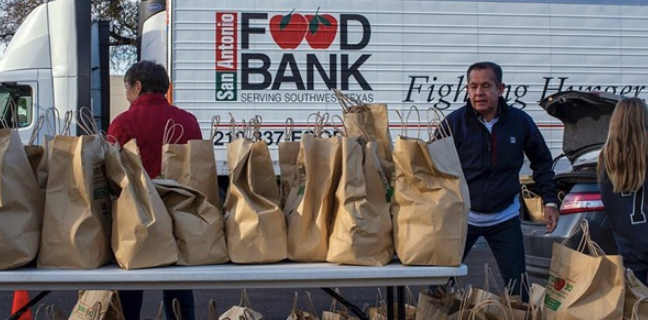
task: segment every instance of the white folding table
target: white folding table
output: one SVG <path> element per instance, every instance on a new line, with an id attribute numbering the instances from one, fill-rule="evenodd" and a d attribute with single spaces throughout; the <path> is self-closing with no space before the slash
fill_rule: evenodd
<path id="1" fill-rule="evenodd" d="M 394 292 L 389 287 L 398 287 L 398 298 L 399 314 L 404 315 L 402 288 L 408 285 L 437 285 L 444 284 L 452 277 L 467 276 L 467 266 L 461 265 L 456 267 L 426 266 L 404 266 L 396 261 L 384 266 L 378 267 L 356 266 L 343 266 L 326 263 L 296 263 L 290 262 L 256 265 L 240 265 L 232 264 L 201 266 L 171 266 L 146 269 L 124 270 L 114 264 L 91 270 L 48 269 L 22 268 L 0 272 L 0 290 L 78 290 L 82 289 L 105 290 L 162 289 L 225 289 L 248 288 L 322 288 L 337 299 L 344 299 L 327 288 L 336 287 L 364 287 L 387 286 L 389 314 L 390 318 Z"/>

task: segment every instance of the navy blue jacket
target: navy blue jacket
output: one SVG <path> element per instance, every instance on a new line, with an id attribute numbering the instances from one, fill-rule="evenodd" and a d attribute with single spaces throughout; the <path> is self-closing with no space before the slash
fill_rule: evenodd
<path id="1" fill-rule="evenodd" d="M 534 180 L 538 191 L 545 203 L 550 202 L 557 202 L 552 165 L 552 156 L 539 130 L 530 116 L 523 111 L 507 105 L 504 99 L 500 98 L 498 109 L 499 120 L 494 125 L 491 134 L 481 122 L 469 102 L 464 106 L 448 115 L 446 119 L 449 123 L 470 193 L 471 210 L 482 213 L 497 213 L 511 205 L 515 197 L 520 191 L 519 175 L 524 159 L 524 153 L 529 158 Z"/>
<path id="2" fill-rule="evenodd" d="M 602 200 L 618 247 L 618 252 L 622 256 L 625 267 L 630 268 L 634 271 L 648 270 L 648 236 L 648 208 L 645 207 L 648 203 L 647 199 L 648 195 L 648 179 L 645 180 L 643 187 L 636 192 L 622 193 L 613 193 L 613 186 L 606 172 L 599 182 Z"/>

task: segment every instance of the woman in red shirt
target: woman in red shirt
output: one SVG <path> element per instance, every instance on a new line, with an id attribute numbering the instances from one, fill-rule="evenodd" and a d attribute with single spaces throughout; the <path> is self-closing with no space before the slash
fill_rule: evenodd
<path id="1" fill-rule="evenodd" d="M 128 110 L 116 117 L 109 126 L 108 135 L 113 136 L 122 146 L 132 139 L 136 139 L 144 167 L 151 178 L 159 177 L 161 170 L 161 159 L 164 130 L 168 120 L 172 119 L 175 123 L 183 126 L 182 135 L 177 143 L 184 144 L 193 139 L 202 139 L 201 131 L 196 117 L 190 113 L 169 104 L 165 96 L 169 88 L 169 78 L 163 66 L 150 61 L 140 61 L 129 68 L 124 77 L 127 99 L 131 104 Z M 194 298 L 191 290 L 163 290 L 163 297 L 166 319 L 175 319 L 172 307 L 172 299 L 179 299 L 183 320 L 194 320 Z M 139 290 L 132 291 L 120 291 L 120 298 L 126 320 L 139 320 L 143 297 L 143 291 Z"/>

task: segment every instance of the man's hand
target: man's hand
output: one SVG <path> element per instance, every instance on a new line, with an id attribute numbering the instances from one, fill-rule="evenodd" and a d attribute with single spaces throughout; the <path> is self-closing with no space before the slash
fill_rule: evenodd
<path id="1" fill-rule="evenodd" d="M 559 213 L 557 209 L 553 207 L 548 206 L 544 206 L 544 213 L 545 223 L 547 228 L 547 232 L 550 233 L 554 231 L 557 225 L 559 217 Z"/>

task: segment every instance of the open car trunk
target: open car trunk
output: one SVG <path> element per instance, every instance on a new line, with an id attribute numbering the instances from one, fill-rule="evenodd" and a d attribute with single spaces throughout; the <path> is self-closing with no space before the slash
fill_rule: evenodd
<path id="1" fill-rule="evenodd" d="M 564 124 L 563 141 L 563 156 L 567 158 L 572 166 L 571 170 L 556 175 L 555 180 L 560 190 L 567 191 L 575 184 L 586 182 L 590 183 L 596 182 L 597 176 L 596 170 L 598 154 L 606 140 L 609 128 L 610 119 L 617 102 L 624 98 L 619 95 L 615 95 L 604 92 L 564 91 L 552 95 L 544 99 L 539 105 L 550 115 L 558 119 Z"/>
<path id="2" fill-rule="evenodd" d="M 603 92 L 594 92 L 564 91 L 552 95 L 544 99 L 540 104 L 543 109 L 550 115 L 558 119 L 564 124 L 563 143 L 563 152 L 566 158 L 573 164 L 581 156 L 587 153 L 600 149 L 606 140 L 609 128 L 610 118 L 615 106 L 614 105 L 624 97 Z"/>

